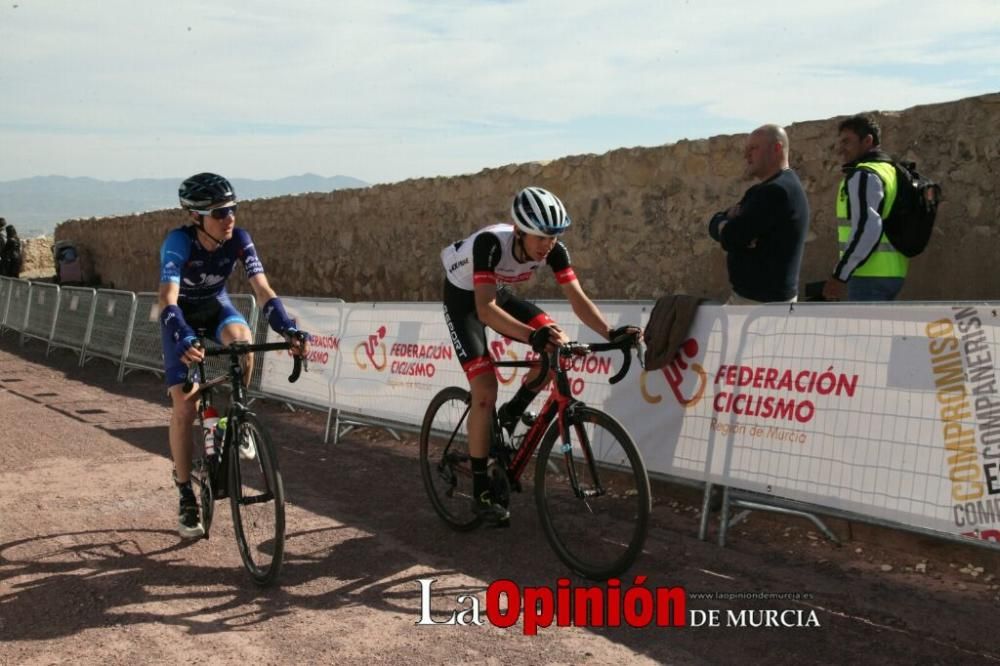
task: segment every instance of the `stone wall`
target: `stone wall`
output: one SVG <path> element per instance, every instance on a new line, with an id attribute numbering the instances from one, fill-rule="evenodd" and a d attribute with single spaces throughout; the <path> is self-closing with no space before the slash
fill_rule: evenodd
<path id="1" fill-rule="evenodd" d="M 575 223 L 565 238 L 583 285 L 594 299 L 645 299 L 672 292 L 723 298 L 728 294 L 724 253 L 707 235 L 707 222 L 713 212 L 733 205 L 750 183 L 741 180 L 744 134 L 692 140 L 651 148 L 625 148 L 598 155 L 576 155 L 548 162 L 510 165 L 459 177 L 424 178 L 360 189 L 241 202 L 238 223 L 252 233 L 273 286 L 281 295 L 336 296 L 349 300 L 438 300 L 442 278 L 439 249 L 487 224 L 508 219 L 512 193 L 529 184 L 549 188 L 564 200 Z M 946 194 L 931 247 L 913 262 L 902 298 L 911 300 L 1000 299 L 1000 131 L 1000 93 L 880 114 L 885 150 L 918 163 L 921 172 L 940 181 Z M 179 209 L 122 217 L 68 221 L 58 226 L 55 237 L 76 240 L 88 249 L 105 284 L 137 291 L 157 289 L 158 250 L 166 231 L 186 221 Z M 839 118 L 790 125 L 791 161 L 804 183 L 812 209 L 812 220 L 800 284 L 827 278 L 836 262 L 834 202 L 840 171 L 834 148 Z M 521 291 L 532 297 L 553 297 L 560 291 L 548 276 Z M 230 285 L 233 290 L 245 290 L 239 275 Z"/>
<path id="2" fill-rule="evenodd" d="M 48 278 L 54 276 L 55 272 L 54 258 L 52 252 L 53 238 L 49 236 L 40 236 L 35 238 L 26 239 L 22 240 L 22 249 L 23 265 L 20 277 L 24 279 L 35 278 Z"/>

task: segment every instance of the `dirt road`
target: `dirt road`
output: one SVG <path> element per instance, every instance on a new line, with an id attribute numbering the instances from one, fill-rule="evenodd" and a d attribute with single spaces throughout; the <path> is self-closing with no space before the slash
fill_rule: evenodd
<path id="1" fill-rule="evenodd" d="M 555 586 L 567 573 L 546 544 L 529 494 L 514 497 L 512 529 L 457 534 L 447 529 L 431 510 L 420 482 L 413 436 L 397 441 L 381 430 L 365 429 L 349 433 L 337 447 L 322 445 L 323 415 L 259 406 L 277 441 L 289 504 L 286 564 L 277 587 L 258 590 L 242 570 L 227 508 L 220 504 L 211 540 L 181 541 L 175 533 L 176 498 L 166 444 L 167 405 L 159 379 L 139 372 L 116 384 L 112 365 L 98 360 L 80 369 L 71 353 L 59 350 L 47 359 L 39 342 L 21 348 L 9 331 L 0 342 L 0 663 L 297 663 L 644 663 L 997 663 L 998 557 L 991 552 L 836 524 L 847 545 L 838 548 L 810 532 L 806 523 L 754 514 L 733 532 L 728 548 L 697 540 L 697 497 L 674 487 L 656 487 L 653 528 L 645 552 L 622 586 L 623 592 L 642 574 L 648 587 L 685 587 L 689 622 L 707 622 L 717 610 L 720 627 L 549 627 L 527 637 L 523 621 L 505 630 L 490 624 L 485 613 L 486 588 L 493 580 L 512 579 L 522 586 Z M 473 603 L 460 595 L 477 596 L 483 626 L 422 625 L 421 579 L 430 579 L 431 618 L 439 623 Z M 798 593 L 800 599 L 704 599 L 695 593 Z M 813 625 L 788 627 L 730 626 L 763 618 L 765 609 L 787 622 Z"/>

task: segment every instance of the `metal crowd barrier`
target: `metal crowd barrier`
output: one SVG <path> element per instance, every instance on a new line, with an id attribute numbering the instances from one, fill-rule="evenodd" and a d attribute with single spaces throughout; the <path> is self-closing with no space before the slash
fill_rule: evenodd
<path id="1" fill-rule="evenodd" d="M 85 351 L 81 358 L 81 365 L 94 358 L 104 358 L 115 362 L 119 367 L 119 380 L 122 376 L 124 350 L 130 337 L 135 313 L 136 293 L 114 290 L 98 290 L 93 315 L 90 334 Z"/>
<path id="2" fill-rule="evenodd" d="M 14 281 L 12 278 L 4 277 L 0 277 L 0 334 L 2 334 L 5 328 L 7 306 L 9 302 L 9 296 Z"/>
<path id="3" fill-rule="evenodd" d="M 28 312 L 30 289 L 30 283 L 22 280 L 14 280 L 10 287 L 9 300 L 6 310 L 5 317 L 5 324 L 6 328 L 19 334 L 23 332 Z"/>
<path id="4" fill-rule="evenodd" d="M 61 287 L 59 304 L 53 329 L 46 352 L 47 356 L 53 348 L 65 348 L 77 351 L 81 362 L 90 338 L 97 300 L 97 290 L 92 288 L 76 287 Z"/>
<path id="5" fill-rule="evenodd" d="M 266 342 L 268 323 L 264 315 L 263 309 L 259 309 L 256 313 L 254 320 L 248 320 L 251 324 L 254 335 L 253 344 L 262 344 Z M 264 397 L 265 394 L 261 391 L 261 386 L 263 370 L 263 364 L 262 359 L 257 359 L 251 373 L 251 378 L 247 388 L 248 395 L 252 397 Z"/>
<path id="6" fill-rule="evenodd" d="M 345 432 L 351 428 L 362 423 L 356 420 L 340 421 L 340 411 L 333 406 L 296 399 L 285 396 L 274 396 L 262 391 L 263 359 L 259 358 L 255 363 L 248 388 L 248 395 L 252 398 L 266 398 L 280 401 L 290 409 L 298 407 L 326 413 L 327 417 L 324 433 L 324 444 L 328 443 L 331 426 L 337 434 L 341 424 L 346 426 Z M 267 342 L 267 337 L 270 326 L 264 314 L 263 308 L 257 312 L 254 330 L 254 344 L 262 344 Z M 336 298 L 310 298 L 311 302 L 344 303 L 344 299 Z M 373 421 L 370 425 L 378 427 Z M 337 438 L 335 433 L 335 444 Z"/>
<path id="7" fill-rule="evenodd" d="M 158 294 L 154 292 L 143 292 L 136 295 L 133 321 L 130 334 L 125 342 L 118 378 L 120 382 L 130 371 L 144 369 L 161 375 L 163 371 L 162 348 L 159 320 Z"/>
<path id="8" fill-rule="evenodd" d="M 254 319 L 248 319 L 254 334 L 254 344 L 262 344 L 267 342 L 269 324 L 262 309 L 255 309 Z M 249 395 L 256 397 L 267 397 L 267 394 L 263 393 L 261 389 L 263 362 L 257 362 L 254 366 L 248 388 Z M 336 303 L 345 303 L 344 299 L 336 298 L 310 298 L 310 301 Z M 324 406 L 309 405 L 310 408 L 324 411 L 328 408 Z"/>
<path id="9" fill-rule="evenodd" d="M 48 283 L 31 281 L 29 287 L 29 301 L 21 340 L 22 344 L 29 339 L 37 339 L 48 343 L 52 336 L 60 299 L 60 289 L 58 285 Z"/>
<path id="10" fill-rule="evenodd" d="M 0 331 L 9 330 L 20 334 L 22 346 L 27 338 L 47 341 L 46 355 L 52 347 L 64 347 L 80 352 L 80 365 L 97 356 L 117 362 L 119 382 L 130 370 L 142 368 L 162 374 L 162 358 L 157 294 L 69 287 L 0 277 Z M 1000 544 L 968 538 L 820 505 L 816 505 L 730 487 L 716 486 L 721 492 L 718 543 L 724 547 L 730 529 L 752 511 L 767 511 L 809 520 L 830 540 L 838 540 L 818 516 L 841 518 L 910 532 L 967 545 L 1000 549 Z M 332 420 L 336 439 L 350 428 L 360 425 L 384 428 L 395 435 L 395 431 L 415 431 L 419 426 L 342 411 L 334 405 L 312 404 L 266 393 L 261 386 L 263 361 L 259 358 L 251 375 L 249 394 L 327 413 L 326 443 Z M 250 323 L 255 342 L 264 342 L 269 327 L 251 294 L 231 295 L 233 304 Z M 705 487 L 699 537 L 706 538 L 715 497 L 712 483 L 671 477 L 661 480 Z M 214 374 L 224 372 L 226 360 L 218 358 L 208 364 Z M 342 299 L 314 299 L 341 303 Z"/>

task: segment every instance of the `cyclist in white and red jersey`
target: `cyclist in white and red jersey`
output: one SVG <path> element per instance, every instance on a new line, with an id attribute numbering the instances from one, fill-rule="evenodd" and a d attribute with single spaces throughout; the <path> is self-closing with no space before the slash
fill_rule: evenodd
<path id="1" fill-rule="evenodd" d="M 483 228 L 466 239 L 445 247 L 441 254 L 446 273 L 444 284 L 444 312 L 454 346 L 471 387 L 471 402 L 468 419 L 469 448 L 473 473 L 473 510 L 491 522 L 505 522 L 509 517 L 508 511 L 491 496 L 487 472 L 491 420 L 497 397 L 498 382 L 486 343 L 486 325 L 509 338 L 528 342 L 537 353 L 563 344 L 569 340 L 549 316 L 534 304 L 516 297 L 507 285 L 528 280 L 544 264 L 550 267 L 577 317 L 603 338 L 610 339 L 630 327 L 611 330 L 602 313 L 584 292 L 573 270 L 566 246 L 557 238 L 570 226 L 571 221 L 562 202 L 552 193 L 537 187 L 527 187 L 515 196 L 512 206 L 513 224 L 496 224 Z M 509 432 L 541 388 L 531 391 L 522 386 L 511 400 L 498 410 L 501 423 Z M 529 381 L 538 375 L 536 369 L 525 380 Z"/>

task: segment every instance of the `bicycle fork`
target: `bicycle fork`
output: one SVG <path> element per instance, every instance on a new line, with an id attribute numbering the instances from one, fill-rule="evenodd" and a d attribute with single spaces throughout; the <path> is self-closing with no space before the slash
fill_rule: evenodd
<path id="1" fill-rule="evenodd" d="M 601 483 L 597 467 L 590 444 L 583 426 L 576 417 L 576 406 L 575 402 L 560 409 L 558 413 L 558 420 L 560 432 L 561 448 L 571 486 L 576 497 L 582 499 L 603 496 L 606 492 Z M 575 429 L 583 458 L 589 472 L 592 483 L 590 488 L 581 487 L 573 457 L 571 431 Z"/>

